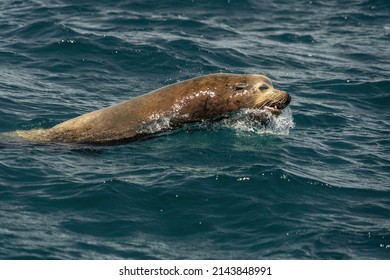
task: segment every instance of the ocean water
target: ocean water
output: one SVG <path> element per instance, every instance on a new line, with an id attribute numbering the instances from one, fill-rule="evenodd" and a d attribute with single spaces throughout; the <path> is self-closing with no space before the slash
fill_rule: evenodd
<path id="1" fill-rule="evenodd" d="M 0 259 L 390 259 L 390 1 L 286 1 L 223 0 L 213 1 L 141 1 L 5 0 L 0 3 L 0 172 Z M 3 132 L 48 127 L 81 114 L 123 101 L 177 81 L 218 72 L 264 74 L 271 78 L 276 88 L 288 91 L 293 98 L 289 108 L 268 127 L 260 127 L 244 118 L 233 119 L 210 125 L 170 132 L 146 140 L 111 146 L 73 145 L 32 143 L 5 136 Z"/>

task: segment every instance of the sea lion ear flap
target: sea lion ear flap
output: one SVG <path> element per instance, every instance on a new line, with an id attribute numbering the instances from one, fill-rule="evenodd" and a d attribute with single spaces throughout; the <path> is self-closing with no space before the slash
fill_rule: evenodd
<path id="1" fill-rule="evenodd" d="M 249 85 L 245 83 L 237 83 L 237 85 L 236 83 L 234 87 L 235 89 L 236 90 L 242 90 L 244 89 Z"/>

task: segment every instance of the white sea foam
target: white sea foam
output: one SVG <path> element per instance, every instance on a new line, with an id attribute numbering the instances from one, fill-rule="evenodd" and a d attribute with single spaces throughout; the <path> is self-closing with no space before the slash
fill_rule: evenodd
<path id="1" fill-rule="evenodd" d="M 272 115 L 269 111 L 257 109 L 245 109 L 240 111 L 235 115 L 228 119 L 224 121 L 225 125 L 234 129 L 237 131 L 241 131 L 252 132 L 258 134 L 265 134 L 288 135 L 290 130 L 290 129 L 294 128 L 295 124 L 293 118 L 292 113 L 290 108 L 285 108 L 279 116 Z M 266 125 L 258 120 L 258 117 L 267 119 Z"/>

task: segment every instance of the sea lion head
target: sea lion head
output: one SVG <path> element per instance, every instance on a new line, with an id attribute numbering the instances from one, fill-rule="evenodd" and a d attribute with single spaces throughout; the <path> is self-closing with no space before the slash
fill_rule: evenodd
<path id="1" fill-rule="evenodd" d="M 279 90 L 274 88 L 270 79 L 265 76 L 261 75 L 242 75 L 239 80 L 235 83 L 233 97 L 239 98 L 240 100 L 244 99 L 246 102 L 241 102 L 240 106 L 245 108 L 258 109 L 265 109 L 276 115 L 280 114 L 281 110 L 287 107 L 291 101 L 290 95 L 285 91 Z"/>

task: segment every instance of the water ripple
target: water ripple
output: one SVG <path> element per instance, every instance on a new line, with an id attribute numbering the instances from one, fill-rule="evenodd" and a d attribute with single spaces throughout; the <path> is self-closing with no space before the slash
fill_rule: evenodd
<path id="1" fill-rule="evenodd" d="M 108 1 L 8 1 L 1 1 L 0 85 L 0 258 L 8 259 L 288 259 L 388 259 L 390 245 L 389 218 L 389 145 L 390 121 L 388 113 L 389 95 L 389 1 L 346 1 L 342 3 L 325 1 L 288 2 L 284 0 L 272 1 L 122 1 L 115 3 Z M 291 107 L 267 126 L 257 126 L 245 111 L 226 121 L 213 125 L 190 126 L 141 141 L 110 147 L 29 143 L 12 138 L 10 131 L 50 126 L 78 115 L 126 100 L 180 80 L 217 72 L 265 74 L 271 78 L 276 88 L 287 90 L 292 96 Z"/>

